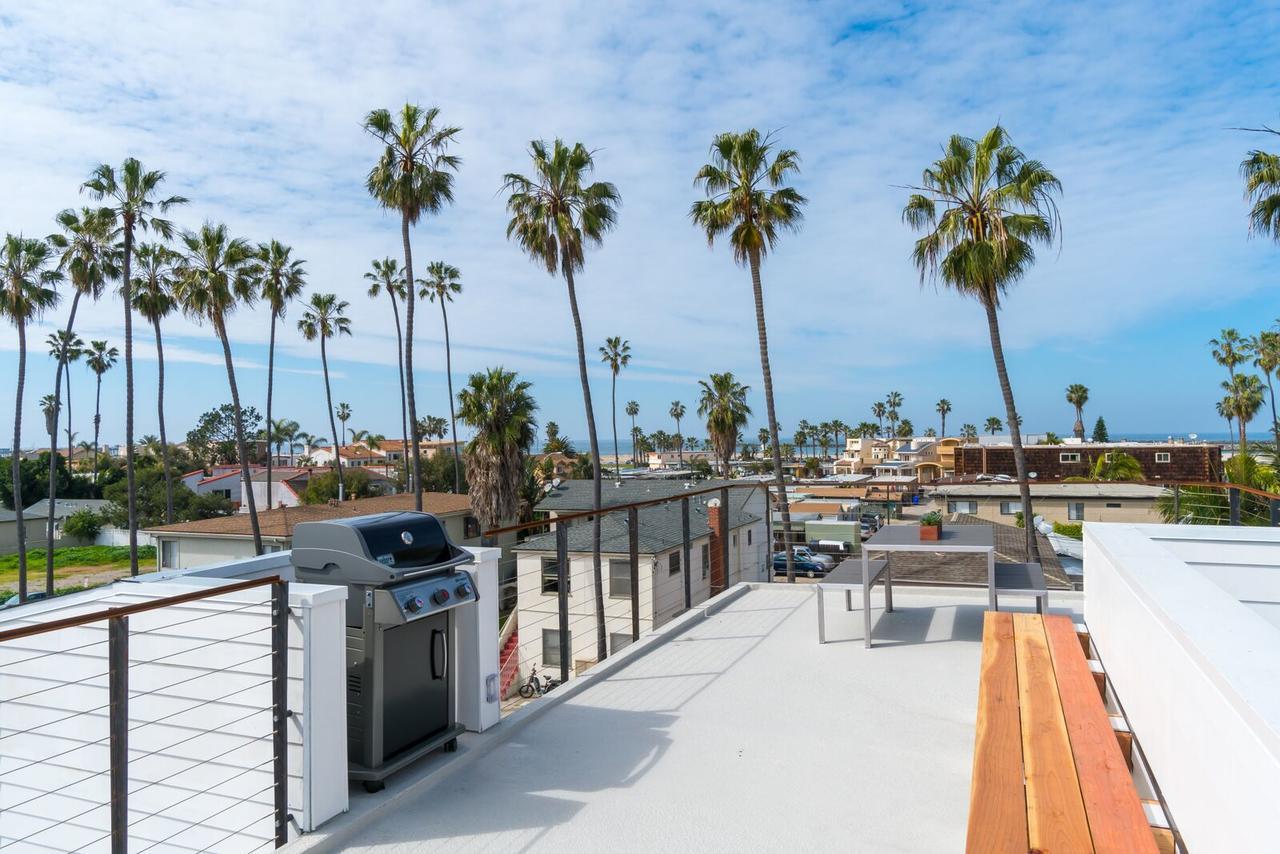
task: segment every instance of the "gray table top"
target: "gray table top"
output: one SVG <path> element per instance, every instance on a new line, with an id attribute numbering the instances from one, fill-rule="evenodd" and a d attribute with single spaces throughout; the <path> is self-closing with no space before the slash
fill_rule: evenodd
<path id="1" fill-rule="evenodd" d="M 818 580 L 817 584 L 836 585 L 861 585 L 863 581 L 862 567 L 860 558 L 850 558 L 837 565 L 834 569 Z M 881 572 L 887 563 L 885 559 L 870 559 L 869 564 L 870 575 L 874 578 Z"/>
<path id="2" fill-rule="evenodd" d="M 931 546 L 980 549 L 994 547 L 994 530 L 992 526 L 974 524 L 948 526 L 944 522 L 941 539 L 934 541 L 920 540 L 919 525 L 913 524 L 896 524 L 884 526 L 871 537 L 862 543 L 862 548 L 867 551 L 884 550 L 906 547 L 926 548 Z"/>

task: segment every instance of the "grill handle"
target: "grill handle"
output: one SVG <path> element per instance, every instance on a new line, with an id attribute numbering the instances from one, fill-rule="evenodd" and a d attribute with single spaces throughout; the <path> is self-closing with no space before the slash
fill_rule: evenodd
<path id="1" fill-rule="evenodd" d="M 431 672 L 432 679 L 438 680 L 444 678 L 447 674 L 448 651 L 447 646 L 447 637 L 445 632 L 437 629 L 433 629 L 431 635 L 430 650 Z M 444 653 L 444 664 L 440 667 L 437 666 L 437 657 L 438 641 L 443 641 Z"/>

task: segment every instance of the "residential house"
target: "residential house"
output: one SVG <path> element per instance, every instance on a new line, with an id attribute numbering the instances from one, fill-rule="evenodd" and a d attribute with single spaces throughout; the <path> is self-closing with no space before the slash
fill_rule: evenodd
<path id="1" fill-rule="evenodd" d="M 83 544 L 82 541 L 65 540 L 62 531 L 62 524 L 68 516 L 81 509 L 89 509 L 99 513 L 111 502 L 100 499 L 57 499 L 54 506 L 55 534 L 54 547 Z M 35 502 L 24 510 L 23 515 L 27 547 L 42 548 L 45 542 L 45 534 L 49 511 L 49 502 L 47 498 Z M 9 554 L 17 551 L 17 515 L 15 511 L 0 508 L 0 554 Z"/>
<path id="2" fill-rule="evenodd" d="M 1116 452 L 1123 452 L 1135 458 L 1141 466 L 1146 479 L 1199 482 L 1222 480 L 1222 446 L 1217 444 L 1187 443 L 1133 443 L 1125 442 L 1093 443 L 1068 440 L 1059 445 L 1024 445 L 1027 469 L 1039 481 L 1055 481 L 1070 477 L 1087 477 L 1099 457 L 1107 457 Z M 980 475 L 978 474 L 1016 476 L 1012 445 L 980 444 L 960 446 L 955 454 L 955 476 Z"/>
<path id="3" fill-rule="evenodd" d="M 1158 522 L 1162 519 L 1155 503 L 1164 491 L 1162 487 L 1138 483 L 1110 482 L 1075 483 L 1036 482 L 1030 485 L 1034 513 L 1049 522 L 1069 523 L 1088 522 Z M 1019 484 L 1011 482 L 979 481 L 936 485 L 929 494 L 934 507 L 949 513 L 965 513 L 990 522 L 1011 524 L 1021 509 Z"/>
<path id="4" fill-rule="evenodd" d="M 181 569 L 251 557 L 254 553 L 251 523 L 247 513 L 153 527 L 145 530 L 155 538 L 157 549 L 157 569 Z M 298 523 L 414 509 L 414 497 L 410 493 L 373 497 L 338 503 L 284 507 L 258 512 L 258 519 L 265 552 L 275 552 L 291 548 L 293 528 Z M 423 510 L 438 517 L 455 543 L 478 546 L 480 540 L 480 526 L 472 513 L 469 496 L 428 492 L 423 494 Z"/>
<path id="5" fill-rule="evenodd" d="M 647 463 L 650 470 L 675 469 L 682 465 L 687 468 L 696 460 L 705 460 L 714 468 L 719 464 L 716 456 L 713 451 L 687 449 L 683 451 L 650 451 L 647 456 Z"/>
<path id="6" fill-rule="evenodd" d="M 737 489 L 729 494 L 729 566 L 723 566 L 719 499 L 714 493 L 690 496 L 690 566 L 683 561 L 682 505 L 679 501 L 638 508 L 638 577 L 639 619 L 642 632 L 658 628 L 685 610 L 684 586 L 687 582 L 694 605 L 740 581 L 765 581 L 770 560 L 764 517 L 745 508 L 754 500 Z M 562 661 L 558 618 L 559 582 L 556 535 L 555 531 L 530 538 L 514 547 L 517 558 L 519 648 L 521 668 L 555 671 Z M 568 606 L 570 633 L 568 656 L 575 671 L 597 661 L 592 524 L 586 521 L 568 527 Z M 601 556 L 605 604 L 605 625 L 612 652 L 627 646 L 632 640 L 632 580 L 627 513 L 615 512 L 601 517 Z"/>

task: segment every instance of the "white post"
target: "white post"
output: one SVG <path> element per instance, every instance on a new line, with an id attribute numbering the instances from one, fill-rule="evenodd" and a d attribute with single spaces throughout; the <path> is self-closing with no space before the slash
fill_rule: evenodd
<path id="1" fill-rule="evenodd" d="M 329 819 L 348 810 L 345 627 L 346 587 L 290 582 L 289 588 L 290 628 L 290 651 L 300 650 L 302 658 L 301 674 L 289 680 L 288 708 L 302 713 L 294 715 L 289 726 L 290 752 L 302 748 L 301 780 L 290 780 L 290 807 L 304 832 L 312 831 Z M 301 782 L 301 803 L 297 802 L 296 785 Z M 297 772 L 291 760 L 289 772 L 292 779 Z"/>
<path id="2" fill-rule="evenodd" d="M 475 607 L 464 607 L 456 610 L 457 644 L 457 720 L 470 731 L 480 732 L 498 723 L 501 717 L 498 637 L 500 629 L 498 617 L 499 563 L 501 548 L 466 547 L 475 557 L 475 563 L 468 568 L 474 578 L 479 599 Z"/>

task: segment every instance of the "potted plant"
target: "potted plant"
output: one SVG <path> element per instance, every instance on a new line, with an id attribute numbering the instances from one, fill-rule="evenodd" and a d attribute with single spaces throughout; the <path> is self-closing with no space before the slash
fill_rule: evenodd
<path id="1" fill-rule="evenodd" d="M 923 541 L 936 541 L 941 538 L 942 522 L 942 516 L 940 512 L 936 511 L 931 511 L 923 516 L 920 521 L 920 539 Z"/>

